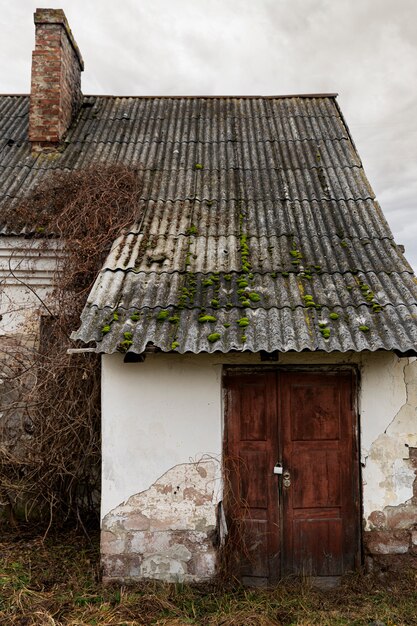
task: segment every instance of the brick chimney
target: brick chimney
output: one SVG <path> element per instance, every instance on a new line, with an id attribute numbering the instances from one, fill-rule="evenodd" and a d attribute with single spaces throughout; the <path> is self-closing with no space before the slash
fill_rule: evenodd
<path id="1" fill-rule="evenodd" d="M 84 63 L 63 11 L 59 9 L 37 9 L 34 15 L 35 31 L 35 49 L 32 54 L 32 64 L 31 87 L 29 118 L 29 136 L 33 149 L 38 150 L 52 148 L 58 144 L 65 135 L 82 102 L 81 81 L 81 72 L 84 68 Z"/>

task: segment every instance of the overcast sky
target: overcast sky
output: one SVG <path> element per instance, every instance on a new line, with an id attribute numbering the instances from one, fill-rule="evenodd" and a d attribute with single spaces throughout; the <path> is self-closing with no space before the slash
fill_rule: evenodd
<path id="1" fill-rule="evenodd" d="M 211 95 L 282 94 L 335 92 L 364 164 L 369 179 L 392 228 L 397 242 L 405 245 L 407 259 L 417 268 L 417 70 L 417 0 L 119 0 L 0 0 L 0 93 L 29 93 L 31 53 L 34 45 L 33 13 L 36 7 L 63 8 L 85 61 L 82 85 L 84 94 L 143 95 Z"/>

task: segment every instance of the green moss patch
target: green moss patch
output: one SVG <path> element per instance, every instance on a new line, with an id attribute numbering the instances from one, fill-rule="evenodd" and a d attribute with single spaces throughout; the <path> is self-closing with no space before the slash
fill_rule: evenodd
<path id="1" fill-rule="evenodd" d="M 213 316 L 208 314 L 203 315 L 199 316 L 198 321 L 199 323 L 216 322 L 216 317 Z"/>
<path id="2" fill-rule="evenodd" d="M 196 226 L 195 225 L 191 225 L 186 231 L 186 235 L 196 235 L 198 234 L 198 230 Z"/>
<path id="3" fill-rule="evenodd" d="M 212 333 L 207 336 L 207 340 L 211 343 L 213 343 L 219 340 L 221 337 L 220 333 Z"/>

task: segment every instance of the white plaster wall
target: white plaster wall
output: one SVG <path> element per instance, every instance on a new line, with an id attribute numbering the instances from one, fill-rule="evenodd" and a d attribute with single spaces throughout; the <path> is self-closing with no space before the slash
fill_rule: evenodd
<path id="1" fill-rule="evenodd" d="M 406 400 L 406 391 L 403 372 L 404 364 L 408 362 L 407 359 L 400 359 L 391 353 L 387 352 L 379 352 L 365 355 L 362 359 L 360 390 L 359 398 L 360 402 L 361 426 L 361 445 L 362 461 L 365 460 L 373 443 L 381 433 L 385 431 Z"/>
<path id="2" fill-rule="evenodd" d="M 163 474 L 175 465 L 199 460 L 206 455 L 221 458 L 222 442 L 221 372 L 223 364 L 260 364 L 258 355 L 167 355 L 157 354 L 148 356 L 144 363 L 124 364 L 122 355 L 107 355 L 103 357 L 103 462 L 102 517 L 131 496 L 147 489 Z M 366 521 L 372 511 L 406 502 L 412 497 L 412 487 L 415 476 L 408 458 L 408 446 L 417 445 L 417 425 L 416 416 L 417 396 L 417 365 L 387 352 L 336 354 L 310 353 L 281 355 L 280 363 L 311 365 L 356 364 L 360 372 L 358 407 L 360 415 L 360 430 L 364 516 Z"/>
<path id="3" fill-rule="evenodd" d="M 0 237 L 0 313 L 2 317 L 0 321 L 0 335 L 10 335 L 18 333 L 30 334 L 38 332 L 36 324 L 40 314 L 48 314 L 47 306 L 52 290 L 53 279 L 57 268 L 57 264 L 62 254 L 62 245 L 57 240 L 41 239 L 26 239 L 22 237 Z M 32 322 L 36 327 L 31 327 Z"/>
<path id="4" fill-rule="evenodd" d="M 103 426 L 102 435 L 102 517 L 131 496 L 147 489 L 168 470 L 176 465 L 201 460 L 210 456 L 220 460 L 222 444 L 221 391 L 221 365 L 203 359 L 158 355 L 147 357 L 144 363 L 124 364 L 122 355 L 103 356 L 102 401 L 103 409 L 102 422 Z"/>
<path id="5" fill-rule="evenodd" d="M 409 447 L 417 447 L 417 360 L 397 359 L 394 355 L 391 362 L 386 363 L 386 367 L 381 367 L 381 363 L 370 363 L 364 372 L 362 404 L 364 408 L 361 423 L 362 427 L 363 487 L 363 509 L 367 528 L 371 528 L 368 518 L 373 511 L 383 511 L 388 507 L 396 507 L 403 504 L 410 504 L 413 496 L 413 484 L 416 477 L 415 470 L 409 457 Z"/>

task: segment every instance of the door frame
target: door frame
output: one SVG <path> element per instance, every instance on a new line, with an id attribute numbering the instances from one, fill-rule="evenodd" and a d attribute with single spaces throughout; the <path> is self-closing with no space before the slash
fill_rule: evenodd
<path id="1" fill-rule="evenodd" d="M 277 364 L 255 365 L 226 364 L 222 368 L 222 406 L 223 428 L 222 461 L 224 475 L 226 471 L 224 464 L 227 457 L 227 422 L 229 414 L 227 406 L 225 379 L 230 376 L 257 373 L 278 372 L 317 373 L 330 373 L 351 372 L 353 424 L 354 430 L 352 443 L 355 453 L 352 467 L 355 474 L 353 478 L 357 496 L 353 504 L 357 522 L 357 543 L 355 551 L 355 569 L 359 569 L 363 563 L 363 491 L 361 465 L 361 435 L 359 405 L 360 377 L 359 367 L 355 364 L 315 364 L 311 365 L 299 364 Z M 282 544 L 283 536 L 282 510 L 279 510 L 278 515 L 280 530 L 280 544 Z M 280 555 L 280 565 L 279 578 L 283 577 L 282 567 L 283 563 Z M 228 481 L 224 481 L 223 490 L 227 489 Z M 282 509 L 282 500 L 277 504 Z"/>

